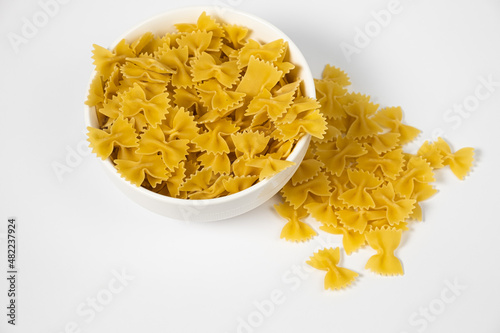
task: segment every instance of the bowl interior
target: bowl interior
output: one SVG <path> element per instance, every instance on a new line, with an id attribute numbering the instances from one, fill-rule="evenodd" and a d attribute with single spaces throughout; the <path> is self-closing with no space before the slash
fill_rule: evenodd
<path id="1" fill-rule="evenodd" d="M 219 22 L 244 26 L 249 29 L 248 37 L 263 43 L 279 39 L 283 39 L 288 42 L 288 60 L 296 66 L 290 75 L 298 77 L 303 81 L 301 87 L 304 94 L 309 97 L 315 98 L 314 80 L 304 56 L 290 38 L 273 25 L 255 16 L 226 7 L 210 6 L 212 7 L 190 7 L 173 10 L 156 16 L 138 25 L 118 38 L 109 48 L 113 49 L 123 38 L 128 42 L 132 42 L 147 32 L 151 32 L 158 36 L 176 31 L 174 24 L 181 23 L 195 23 L 203 10 Z M 276 181 L 276 176 L 263 180 L 240 192 L 222 197 L 211 199 L 194 200 L 174 198 L 155 193 L 142 187 L 137 187 L 124 179 L 119 175 L 110 158 L 102 162 L 108 174 L 112 177 L 114 182 L 118 182 L 121 188 L 128 187 L 127 192 L 135 192 L 145 200 L 153 200 L 188 207 L 192 206 L 197 207 L 218 203 L 225 204 L 240 200 L 249 193 L 264 190 L 269 191 L 271 185 L 274 193 L 268 193 L 269 197 L 278 192 L 284 184 L 283 179 Z M 286 169 L 281 173 L 289 173 L 285 182 L 291 177 L 306 153 L 310 139 L 310 135 L 306 135 L 298 141 L 293 150 L 287 159 L 296 163 L 295 167 Z M 85 118 L 86 126 L 99 127 L 94 107 L 86 107 Z"/>

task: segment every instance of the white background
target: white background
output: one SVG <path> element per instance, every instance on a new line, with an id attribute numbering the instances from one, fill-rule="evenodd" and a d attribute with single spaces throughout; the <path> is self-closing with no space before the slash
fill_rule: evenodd
<path id="1" fill-rule="evenodd" d="M 22 28 L 43 10 L 38 1 L 0 1 L 0 88 L 1 112 L 0 149 L 0 332 L 93 332 L 219 332 L 392 332 L 500 332 L 500 222 L 498 216 L 499 193 L 500 91 L 500 1 L 400 0 L 400 10 L 381 31 L 373 30 L 369 45 L 355 44 L 356 31 L 375 26 L 373 13 L 388 8 L 388 0 L 290 2 L 262 0 L 178 1 L 68 1 L 33 34 L 23 37 Z M 324 271 L 305 270 L 305 260 L 322 245 L 341 246 L 340 237 L 322 233 L 309 243 L 295 244 L 279 239 L 284 221 L 271 209 L 277 198 L 240 217 L 214 223 L 188 223 L 165 218 L 145 210 L 122 195 L 106 177 L 96 156 L 77 153 L 84 142 L 83 104 L 92 67 L 91 52 L 93 42 L 104 47 L 144 19 L 182 5 L 210 5 L 231 6 L 266 19 L 285 32 L 301 48 L 316 78 L 327 63 L 340 67 L 351 76 L 354 91 L 370 94 L 382 106 L 403 106 L 405 122 L 424 131 L 417 140 L 429 139 L 438 128 L 455 149 L 470 145 L 478 150 L 472 172 L 463 182 L 456 179 L 448 168 L 438 171 L 436 185 L 440 192 L 423 204 L 425 222 L 412 224 L 396 254 L 403 260 L 405 276 L 388 278 L 377 276 L 363 268 L 373 251 L 368 248 L 341 258 L 341 265 L 359 272 L 360 277 L 352 287 L 339 292 L 323 290 Z M 6 224 L 9 216 L 17 217 L 19 242 L 18 315 L 16 327 L 7 324 L 6 256 Z M 474 101 L 475 91 L 487 92 L 479 77 L 495 82 L 487 98 L 482 98 L 470 113 L 446 113 L 456 105 Z M 359 52 L 348 59 L 340 48 L 342 42 L 358 47 Z M 16 49 L 7 37 L 15 34 L 27 39 Z M 52 166 L 70 164 L 70 171 L 57 175 Z M 90 304 L 96 297 L 105 305 L 93 311 Z M 130 278 L 121 284 L 114 276 L 122 271 Z M 277 305 L 269 306 L 271 294 L 282 295 Z M 464 289 L 450 290 L 448 284 L 458 284 Z M 430 318 L 422 315 L 430 308 Z"/>

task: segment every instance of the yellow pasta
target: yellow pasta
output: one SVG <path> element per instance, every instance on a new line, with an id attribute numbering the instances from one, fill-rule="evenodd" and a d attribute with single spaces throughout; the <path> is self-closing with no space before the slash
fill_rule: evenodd
<path id="1" fill-rule="evenodd" d="M 400 198 L 396 199 L 396 195 L 392 183 L 387 183 L 389 184 L 379 187 L 372 192 L 372 198 L 374 199 L 375 207 L 384 209 L 386 212 L 386 217 L 390 225 L 398 224 L 404 221 L 409 217 L 413 210 L 416 200 L 410 199 Z"/>
<path id="2" fill-rule="evenodd" d="M 382 180 L 381 180 L 374 175 L 368 172 L 360 170 L 347 169 L 347 174 L 352 187 L 340 195 L 339 198 L 344 201 L 344 203 L 351 207 L 358 208 L 371 208 L 375 206 L 375 204 L 371 195 L 367 190 L 376 188 L 382 184 Z"/>
<path id="3" fill-rule="evenodd" d="M 86 104 L 95 110 L 99 128 L 88 127 L 88 140 L 93 152 L 102 159 L 110 159 L 121 176 L 133 184 L 162 195 L 191 200 L 211 199 L 239 192 L 290 167 L 293 163 L 286 161 L 298 140 L 308 133 L 313 137 L 305 159 L 293 177 L 280 191 L 285 202 L 275 206 L 278 213 L 287 220 L 280 237 L 295 242 L 309 240 L 318 233 L 304 221 L 309 215 L 320 222 L 319 230 L 341 236 L 344 249 L 348 256 L 367 244 L 378 252 L 367 261 L 366 268 L 380 275 L 403 275 L 402 263 L 393 255 L 410 220 L 422 220 L 422 203 L 437 192 L 432 185 L 435 170 L 448 166 L 460 180 L 466 176 L 474 162 L 474 149 L 465 147 L 454 152 L 441 137 L 435 142 L 425 142 L 416 154 L 405 153 L 402 148 L 421 132 L 417 129 L 404 123 L 401 107 L 381 108 L 365 95 L 349 91 L 350 80 L 346 73 L 333 66 L 326 66 L 320 79 L 315 80 L 317 100 L 303 95 L 300 78 L 290 75 L 295 65 L 287 61 L 288 43 L 281 39 L 265 43 L 247 38 L 250 31 L 245 27 L 221 23 L 203 12 L 196 22 L 175 24 L 177 31 L 158 36 L 149 32 L 130 42 L 122 39 L 112 51 L 94 44 L 93 57 L 96 73 L 91 83 Z M 359 274 L 337 266 L 340 258 L 340 248 L 319 250 L 307 261 L 311 266 L 326 271 L 325 289 L 340 289 L 350 284 Z"/>
<path id="4" fill-rule="evenodd" d="M 394 256 L 394 251 L 399 245 L 401 238 L 402 230 L 383 228 L 373 230 L 366 233 L 366 240 L 369 246 L 378 252 L 370 258 L 366 264 L 366 268 L 371 270 L 376 273 L 383 275 L 403 275 L 403 270 L 402 265 L 399 259 Z"/>
<path id="5" fill-rule="evenodd" d="M 304 96 L 301 90 L 301 79 L 288 73 L 295 67 L 287 59 L 288 43 L 281 39 L 264 43 L 249 39 L 249 31 L 246 27 L 224 24 L 203 12 L 194 23 L 175 24 L 177 31 L 158 36 L 148 32 L 133 41 L 121 40 L 112 51 L 95 45 L 92 58 L 96 67 L 96 74 L 91 83 L 86 104 L 96 110 L 99 128 L 88 128 L 88 139 L 94 152 L 103 159 L 110 158 L 120 175 L 130 182 L 159 194 L 186 199 L 208 199 L 231 194 L 243 190 L 292 166 L 292 162 L 286 161 L 298 140 L 308 133 L 317 137 L 323 137 L 327 127 L 316 100 Z M 311 193 L 326 193 L 328 189 L 323 184 Z"/>
<path id="6" fill-rule="evenodd" d="M 337 266 L 340 260 L 340 252 L 339 248 L 330 248 L 328 249 L 320 250 L 314 254 L 306 263 L 317 269 L 327 271 L 324 282 L 324 288 L 333 290 L 345 288 L 353 282 L 359 274 L 355 272 L 345 268 Z"/>
<path id="7" fill-rule="evenodd" d="M 269 90 L 276 85 L 282 76 L 283 72 L 279 71 L 273 64 L 259 59 L 253 56 L 251 56 L 245 73 L 237 87 L 236 92 L 245 93 L 249 97 L 256 97 L 263 88 Z"/>
<path id="8" fill-rule="evenodd" d="M 412 220 L 422 220 L 422 209 L 420 202 L 429 198 L 437 192 L 431 184 L 434 180 L 434 170 L 449 165 L 453 172 L 461 179 L 468 173 L 473 161 L 473 148 L 463 148 L 454 153 L 442 138 L 433 143 L 425 142 L 416 155 L 403 152 L 403 145 L 415 138 L 421 131 L 402 122 L 403 115 L 400 107 L 379 108 L 368 96 L 348 91 L 350 80 L 344 72 L 332 66 L 326 66 L 321 79 L 315 80 L 317 96 L 321 105 L 319 109 L 326 122 L 326 131 L 323 136 L 314 138 L 304 159 L 296 173 L 281 191 L 282 196 L 295 213 L 304 212 L 321 223 L 319 230 L 341 236 L 344 251 L 350 255 L 367 244 L 378 252 L 367 261 L 366 268 L 380 275 L 400 275 L 404 272 L 400 260 L 393 255 L 399 245 L 402 232 L 409 230 L 408 223 Z M 300 118 L 300 112 L 295 115 L 292 109 L 301 109 L 302 101 L 290 107 L 281 119 L 292 122 Z M 322 259 L 333 255 L 325 249 L 314 256 Z M 274 137 L 283 138 L 287 133 L 277 131 Z M 330 278 L 324 288 L 337 285 Z M 320 265 L 315 261 L 314 267 L 325 270 L 325 265 Z"/>
<path id="9" fill-rule="evenodd" d="M 262 45 L 258 42 L 250 38 L 247 43 L 239 50 L 238 65 L 241 68 L 245 67 L 249 64 L 251 56 L 264 61 L 272 62 L 278 59 L 282 52 L 284 52 L 285 43 L 282 39 L 276 40 L 272 42 Z"/>
<path id="10" fill-rule="evenodd" d="M 144 90 L 137 84 L 121 95 L 121 106 L 120 110 L 124 117 L 132 117 L 142 111 L 149 125 L 155 128 L 166 116 L 168 109 L 170 100 L 167 93 L 162 93 L 155 96 L 150 99 L 147 98 Z"/>
<path id="11" fill-rule="evenodd" d="M 474 149 L 469 147 L 460 149 L 452 154 L 450 146 L 441 138 L 438 138 L 438 140 L 431 144 L 426 141 L 421 147 L 418 152 L 419 156 L 421 156 L 434 168 L 440 168 L 445 166 L 449 166 L 453 173 L 460 179 L 462 179 L 466 176 L 470 169 L 474 160 Z"/>
<path id="12" fill-rule="evenodd" d="M 89 128 L 88 136 L 91 141 L 91 147 L 93 152 L 103 160 L 110 156 L 114 148 L 118 145 L 124 147 L 138 147 L 138 141 L 135 131 L 129 122 L 120 115 L 115 120 L 111 125 L 108 131 L 93 128 Z"/>
<path id="13" fill-rule="evenodd" d="M 316 235 L 316 232 L 307 224 L 299 220 L 307 216 L 307 212 L 303 209 L 295 209 L 287 203 L 285 202 L 275 206 L 276 211 L 284 218 L 289 222 L 283 227 L 280 237 L 290 241 L 299 242 L 307 240 L 311 238 Z"/>
<path id="14" fill-rule="evenodd" d="M 355 141 L 350 140 L 347 138 L 339 137 L 336 141 L 332 142 L 321 143 L 317 145 L 316 153 L 317 159 L 323 163 L 328 171 L 338 176 L 348 167 L 350 166 L 352 159 L 363 155 L 367 152 L 363 145 Z"/>

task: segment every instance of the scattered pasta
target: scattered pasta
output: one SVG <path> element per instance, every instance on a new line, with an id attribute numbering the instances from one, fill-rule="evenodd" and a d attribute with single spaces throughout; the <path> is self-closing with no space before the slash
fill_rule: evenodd
<path id="1" fill-rule="evenodd" d="M 367 245 L 377 252 L 368 261 L 365 268 L 377 274 L 389 276 L 404 274 L 402 263 L 394 254 L 400 243 L 402 233 L 408 229 L 408 222 L 412 220 L 422 221 L 422 210 L 420 203 L 438 192 L 433 186 L 434 170 L 448 166 L 459 179 L 463 179 L 472 167 L 474 148 L 463 148 L 454 152 L 441 137 L 435 142 L 425 142 L 415 155 L 403 152 L 403 146 L 414 139 L 420 133 L 418 129 L 402 123 L 403 114 L 400 107 L 382 108 L 370 101 L 369 96 L 348 92 L 350 80 L 346 73 L 332 66 L 326 65 L 321 79 L 315 80 L 319 109 L 326 120 L 326 134 L 313 139 L 305 158 L 295 174 L 281 191 L 284 202 L 276 207 L 277 212 L 288 220 L 282 232 L 282 238 L 293 241 L 310 240 L 317 232 L 305 221 L 308 215 L 321 223 L 320 230 L 342 236 L 343 248 L 348 256 Z M 328 271 L 325 281 L 325 289 L 337 289 L 346 287 L 358 274 L 338 267 L 339 248 L 319 250 L 307 263 L 313 267 Z"/>
<path id="2" fill-rule="evenodd" d="M 335 290 L 344 288 L 352 283 L 358 275 L 358 273 L 342 267 L 337 266 L 340 260 L 340 251 L 338 247 L 334 249 L 332 248 L 320 250 L 312 255 L 307 263 L 309 265 L 317 269 L 327 271 L 324 281 L 324 288 Z"/>
<path id="3" fill-rule="evenodd" d="M 219 22 L 203 12 L 195 23 L 176 24 L 177 32 L 157 36 L 149 32 L 129 44 L 123 39 L 112 51 L 94 44 L 93 56 L 96 73 L 91 84 L 86 105 L 94 108 L 99 122 L 99 128 L 88 127 L 88 140 L 93 152 L 102 159 L 110 158 L 121 176 L 136 186 L 141 186 L 160 194 L 183 199 L 209 199 L 227 195 L 241 191 L 292 166 L 294 163 L 286 160 L 298 140 L 308 133 L 319 139 L 324 137 L 327 123 L 316 100 L 304 96 L 301 90 L 301 79 L 290 73 L 295 66 L 287 61 L 288 43 L 281 39 L 265 43 L 248 38 L 249 30 L 244 27 Z M 288 240 L 298 237 L 296 229 L 302 226 L 295 216 L 284 215 L 291 218 Z"/>
<path id="4" fill-rule="evenodd" d="M 442 138 L 422 145 L 416 154 L 405 153 L 402 148 L 419 134 L 419 130 L 402 122 L 403 115 L 401 107 L 381 108 L 365 95 L 349 92 L 350 80 L 346 73 L 327 64 L 320 79 L 315 80 L 318 101 L 303 95 L 300 79 L 291 74 L 296 65 L 287 61 L 288 44 L 281 39 L 265 43 L 251 39 L 246 27 L 219 22 L 203 12 L 195 23 L 175 24 L 177 31 L 160 36 L 147 32 L 134 41 L 120 41 L 112 51 L 94 44 L 93 56 L 96 73 L 91 83 L 86 104 L 97 112 L 98 128 L 88 127 L 88 140 L 93 152 L 102 159 L 111 159 L 120 175 L 131 183 L 162 195 L 191 200 L 211 199 L 239 192 L 292 166 L 294 162 L 286 161 L 297 141 L 307 134 L 313 136 L 308 152 L 292 178 L 281 190 L 283 201 L 274 208 L 286 221 L 280 236 L 288 241 L 304 242 L 318 234 L 305 220 L 310 216 L 321 223 L 320 230 L 342 236 L 343 248 L 348 256 L 367 245 L 376 251 L 364 267 L 379 275 L 403 275 L 403 265 L 395 254 L 410 220 L 422 221 L 422 203 L 436 193 L 434 171 L 447 166 L 461 181 L 467 175 L 474 161 L 474 148 L 463 148 L 454 152 Z M 315 252 L 306 264 L 326 272 L 324 288 L 333 290 L 345 288 L 358 277 L 358 273 L 339 266 L 340 248 L 330 248 Z"/>

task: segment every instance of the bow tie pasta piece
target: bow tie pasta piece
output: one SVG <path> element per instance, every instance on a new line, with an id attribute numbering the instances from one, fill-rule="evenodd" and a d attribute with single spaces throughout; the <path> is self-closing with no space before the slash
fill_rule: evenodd
<path id="1" fill-rule="evenodd" d="M 318 109 L 314 110 L 300 113 L 297 117 L 293 122 L 280 124 L 276 126 L 281 135 L 283 140 L 292 140 L 300 138 L 303 134 L 303 133 L 307 133 L 314 137 L 322 139 L 326 131 L 326 121 L 324 117 Z"/>
<path id="2" fill-rule="evenodd" d="M 365 234 L 368 245 L 378 252 L 378 253 L 369 258 L 365 268 L 369 269 L 378 274 L 385 275 L 403 275 L 403 268 L 399 259 L 394 256 L 394 252 L 399 245 L 401 240 L 402 230 L 385 228 L 381 229 L 377 229 L 370 231 Z"/>
<path id="3" fill-rule="evenodd" d="M 414 208 L 416 200 L 412 199 L 396 199 L 396 195 L 392 183 L 388 183 L 388 184 L 380 187 L 374 190 L 371 195 L 375 202 L 376 208 L 384 208 L 386 211 L 386 217 L 390 225 L 392 226 L 401 222 L 407 219 L 411 214 Z"/>
<path id="4" fill-rule="evenodd" d="M 150 127 L 141 135 L 138 149 L 136 151 L 137 154 L 144 155 L 150 155 L 160 153 L 167 169 L 167 170 L 172 171 L 183 161 L 188 154 L 188 147 L 189 140 L 183 139 L 177 140 L 165 141 L 165 136 L 161 128 L 157 127 L 156 128 Z"/>
<path id="5" fill-rule="evenodd" d="M 347 87 L 351 84 L 350 79 L 346 73 L 340 69 L 334 66 L 327 64 L 324 68 L 324 69 L 322 73 L 322 79 L 332 81 L 339 85 L 343 87 Z"/>
<path id="6" fill-rule="evenodd" d="M 385 215 L 385 212 L 381 211 L 368 210 L 364 209 L 357 209 L 349 208 L 347 209 L 340 210 L 336 212 L 336 213 L 340 221 L 348 230 L 353 230 L 363 234 L 369 222 L 374 220 L 379 219 Z"/>
<path id="7" fill-rule="evenodd" d="M 413 190 L 414 186 L 414 182 L 418 181 L 419 182 L 426 183 L 435 181 L 433 172 L 431 166 L 422 157 L 416 156 L 412 156 L 407 163 L 406 167 L 394 182 L 393 181 L 395 191 L 402 196 L 409 198 Z"/>
<path id="8" fill-rule="evenodd" d="M 178 88 L 174 89 L 173 98 L 174 104 L 185 109 L 190 111 L 194 114 L 198 116 L 206 112 L 202 109 L 204 108 L 202 101 L 198 95 L 197 90 L 193 87 L 189 88 Z"/>
<path id="9" fill-rule="evenodd" d="M 121 106 L 120 110 L 125 117 L 131 117 L 142 111 L 147 121 L 151 126 L 155 127 L 165 118 L 168 111 L 170 100 L 167 93 L 163 93 L 155 96 L 151 99 L 147 99 L 145 92 L 137 83 L 132 88 L 121 95 Z"/>
<path id="10" fill-rule="evenodd" d="M 295 209 L 292 206 L 285 202 L 282 203 L 274 206 L 279 215 L 280 215 L 288 221 L 283 228 L 280 237 L 290 241 L 298 242 L 302 242 L 310 239 L 317 234 L 309 225 L 299 220 L 307 216 L 307 212 L 302 208 Z"/>
<path id="11" fill-rule="evenodd" d="M 269 90 L 263 89 L 259 94 L 252 99 L 245 113 L 247 115 L 254 115 L 263 112 L 267 113 L 267 117 L 275 121 L 289 108 L 292 103 L 294 97 L 295 91 L 273 96 Z"/>
<path id="12" fill-rule="evenodd" d="M 244 156 L 240 156 L 233 161 L 231 165 L 231 170 L 234 175 L 238 177 L 251 176 L 256 176 L 258 179 L 262 169 L 248 165 L 248 161 L 250 161 Z"/>
<path id="13" fill-rule="evenodd" d="M 145 54 L 144 50 L 146 46 L 150 44 L 155 38 L 154 34 L 150 32 L 146 32 L 140 37 L 131 44 L 131 47 L 133 51 L 136 55 Z"/>
<path id="14" fill-rule="evenodd" d="M 339 137 L 336 141 L 326 143 L 318 147 L 316 153 L 317 159 L 323 163 L 328 171 L 338 176 L 341 175 L 345 168 L 349 166 L 348 161 L 349 158 L 356 158 L 367 153 L 366 149 L 359 143 L 353 140 L 347 138 Z"/>
<path id="15" fill-rule="evenodd" d="M 141 186 L 145 179 L 146 175 L 153 176 L 147 179 L 154 188 L 160 180 L 167 180 L 170 174 L 166 169 L 165 163 L 160 155 L 153 154 L 151 155 L 139 155 L 138 160 L 129 160 L 115 159 L 114 162 L 121 175 L 126 179 L 137 186 Z"/>
<path id="16" fill-rule="evenodd" d="M 401 145 L 404 145 L 408 143 L 418 136 L 420 130 L 408 125 L 402 123 L 402 119 L 403 115 L 401 107 L 388 107 L 378 111 L 373 117 L 373 120 L 383 127 L 390 129 L 395 133 L 399 133 L 400 135 L 399 140 Z"/>
<path id="17" fill-rule="evenodd" d="M 312 113 L 318 113 L 317 110 L 321 114 L 320 108 L 320 104 L 314 99 L 307 97 L 301 96 L 297 96 L 293 101 L 289 109 L 285 112 L 283 116 L 275 120 L 278 126 L 289 125 L 296 120 L 302 118 L 306 115 Z M 322 126 L 323 132 L 326 131 L 326 123 L 325 124 L 324 120 Z M 315 138 L 319 139 L 323 139 L 325 136 L 316 135 Z M 325 118 L 322 116 L 323 119 Z"/>
<path id="18" fill-rule="evenodd" d="M 339 118 L 343 118 L 347 116 L 343 104 L 340 103 L 337 98 L 346 94 L 347 90 L 340 85 L 334 81 L 326 79 L 320 80 L 315 79 L 315 83 L 316 91 L 321 108 L 322 113 L 328 118 L 338 119 Z"/>
<path id="19" fill-rule="evenodd" d="M 175 73 L 171 75 L 173 76 L 171 81 L 174 86 L 178 88 L 180 87 L 182 88 L 189 87 L 194 85 L 190 75 L 191 69 L 187 64 L 189 56 L 189 51 L 187 46 L 182 47 L 164 50 L 158 56 L 158 60 L 162 63 L 170 68 L 175 69 Z"/>
<path id="20" fill-rule="evenodd" d="M 337 266 L 340 260 L 340 251 L 338 247 L 334 249 L 332 248 L 320 250 L 314 253 L 310 260 L 305 263 L 317 269 L 327 271 L 324 282 L 324 288 L 333 290 L 345 288 L 353 282 L 359 274 L 355 272 L 345 268 Z"/>
<path id="21" fill-rule="evenodd" d="M 340 197 L 348 206 L 356 208 L 371 208 L 375 207 L 375 203 L 371 195 L 367 190 L 376 188 L 384 182 L 371 173 L 365 171 L 352 169 L 348 169 L 347 172 L 349 180 L 353 188 L 350 189 L 344 192 Z"/>
<path id="22" fill-rule="evenodd" d="M 283 39 L 279 39 L 263 45 L 253 39 L 249 39 L 245 45 L 239 50 L 238 64 L 239 68 L 243 68 L 249 65 L 251 57 L 262 60 L 268 62 L 273 62 L 277 60 L 284 51 L 285 44 Z"/>
<path id="23" fill-rule="evenodd" d="M 219 84 L 217 80 L 213 79 L 212 80 L 208 80 L 196 86 L 196 89 L 202 101 L 204 106 L 211 110 L 231 110 L 238 107 L 242 105 L 243 99 L 246 96 L 245 93 L 240 93 L 225 89 Z M 222 116 L 223 116 L 223 113 L 218 113 Z"/>
<path id="24" fill-rule="evenodd" d="M 370 102 L 363 102 L 359 101 L 351 104 L 345 107 L 347 114 L 355 118 L 354 122 L 352 123 L 347 132 L 346 136 L 349 138 L 354 138 L 358 139 L 372 136 L 379 133 L 384 130 L 374 121 L 372 116 L 376 113 L 378 109 L 378 105 Z"/>
<path id="25" fill-rule="evenodd" d="M 223 28 L 225 33 L 225 37 L 229 42 L 232 45 L 233 49 L 238 49 L 242 47 L 245 43 L 245 39 L 247 35 L 249 30 L 245 27 L 237 25 L 225 24 L 224 23 Z"/>
<path id="26" fill-rule="evenodd" d="M 204 31 L 194 31 L 190 33 L 182 36 L 177 40 L 178 47 L 182 48 L 187 47 L 189 56 L 195 57 L 195 58 L 199 57 L 202 53 L 208 49 L 212 40 L 213 33 Z"/>
<path id="27" fill-rule="evenodd" d="M 130 57 L 134 57 L 136 55 L 130 47 L 125 41 L 126 40 L 121 40 L 114 50 L 110 51 L 107 49 L 95 44 L 93 45 L 94 47 L 92 59 L 94 59 L 94 64 L 96 68 L 97 72 L 101 74 L 106 81 L 114 70 L 115 66 L 120 65 L 124 63 L 126 58 Z"/>
<path id="28" fill-rule="evenodd" d="M 388 132 L 367 138 L 362 141 L 371 147 L 376 153 L 381 154 L 387 153 L 389 151 L 394 150 L 398 147 L 399 143 L 400 133 L 392 132 Z"/>
<path id="29" fill-rule="evenodd" d="M 264 179 L 269 178 L 291 166 L 295 165 L 295 163 L 290 161 L 275 158 L 271 155 L 267 155 L 255 158 L 248 161 L 246 164 L 251 167 L 257 168 L 261 170 L 259 174 L 259 180 L 261 181 Z"/>
<path id="30" fill-rule="evenodd" d="M 398 174 L 402 171 L 404 163 L 403 154 L 403 149 L 398 149 L 379 155 L 371 146 L 366 146 L 367 154 L 360 156 L 357 160 L 357 166 L 358 168 L 369 172 L 374 173 L 378 170 L 380 170 L 384 176 L 390 179 L 395 179 Z"/>
<path id="31" fill-rule="evenodd" d="M 121 72 L 123 76 L 129 79 L 138 80 L 145 82 L 155 83 L 162 84 L 166 87 L 171 78 L 171 74 L 174 74 L 176 71 L 161 63 L 157 60 L 152 57 L 146 56 L 142 56 L 138 58 L 127 58 L 125 64 L 121 68 Z"/>
<path id="32" fill-rule="evenodd" d="M 160 127 L 163 132 L 165 136 L 167 141 L 176 140 L 178 139 L 183 140 L 187 140 L 191 141 L 198 136 L 200 130 L 193 116 L 182 107 L 175 107 L 170 109 L 165 118 L 160 125 Z"/>
<path id="33" fill-rule="evenodd" d="M 179 32 L 190 33 L 198 31 L 212 32 L 214 37 L 224 37 L 224 31 L 221 25 L 214 19 L 208 15 L 204 11 L 199 17 L 196 24 L 187 23 L 183 23 L 175 24 L 175 26 Z"/>
<path id="34" fill-rule="evenodd" d="M 88 140 L 93 152 L 97 154 L 100 158 L 104 160 L 110 156 L 113 151 L 113 148 L 117 146 L 128 147 L 136 147 L 139 145 L 136 132 L 130 123 L 120 115 L 111 125 L 109 129 L 109 132 L 91 127 L 88 127 Z"/>
<path id="35" fill-rule="evenodd" d="M 196 138 L 192 139 L 192 142 L 196 144 L 196 146 L 202 150 L 208 153 L 215 154 L 230 153 L 230 149 L 225 139 L 220 131 L 214 130 L 208 130 L 208 131 L 197 136 Z"/>
<path id="36" fill-rule="evenodd" d="M 270 138 L 265 136 L 263 133 L 250 131 L 249 130 L 239 133 L 235 133 L 231 134 L 231 138 L 235 147 L 236 152 L 239 156 L 243 156 L 247 159 L 251 159 L 263 152 L 267 148 Z"/>
<path id="37" fill-rule="evenodd" d="M 430 143 L 429 141 L 425 141 L 419 149 L 417 153 L 418 156 L 420 156 L 426 160 L 432 168 L 437 169 L 444 167 L 443 162 L 443 158 L 437 145 L 435 144 Z"/>
<path id="38" fill-rule="evenodd" d="M 209 54 L 204 52 L 196 59 L 191 62 L 193 81 L 196 82 L 201 82 L 213 78 L 226 87 L 229 88 L 238 80 L 240 73 L 236 61 L 229 61 L 217 64 L 214 58 Z"/>
<path id="39" fill-rule="evenodd" d="M 418 154 L 426 159 L 433 167 L 438 168 L 448 165 L 457 178 L 461 180 L 466 176 L 470 169 L 474 160 L 474 149 L 469 147 L 460 149 L 454 153 L 451 152 L 451 149 L 444 139 L 440 138 L 434 143 L 430 144 L 426 141 L 419 150 Z"/>
<path id="40" fill-rule="evenodd" d="M 319 199 L 308 203 L 304 205 L 308 213 L 315 219 L 320 222 L 324 225 L 333 226 L 337 226 L 338 222 L 336 214 L 334 207 L 330 205 L 330 197 L 319 197 Z"/>
<path id="41" fill-rule="evenodd" d="M 227 154 L 224 153 L 220 154 L 207 153 L 203 153 L 197 157 L 197 161 L 199 161 L 204 168 L 211 167 L 214 173 L 223 174 L 231 174 L 231 162 Z"/>
<path id="42" fill-rule="evenodd" d="M 274 65 L 268 62 L 262 61 L 252 56 L 250 59 L 245 73 L 236 89 L 236 92 L 245 93 L 249 97 L 255 97 L 264 89 L 269 90 L 275 86 L 282 77 L 283 73 L 277 69 Z"/>

